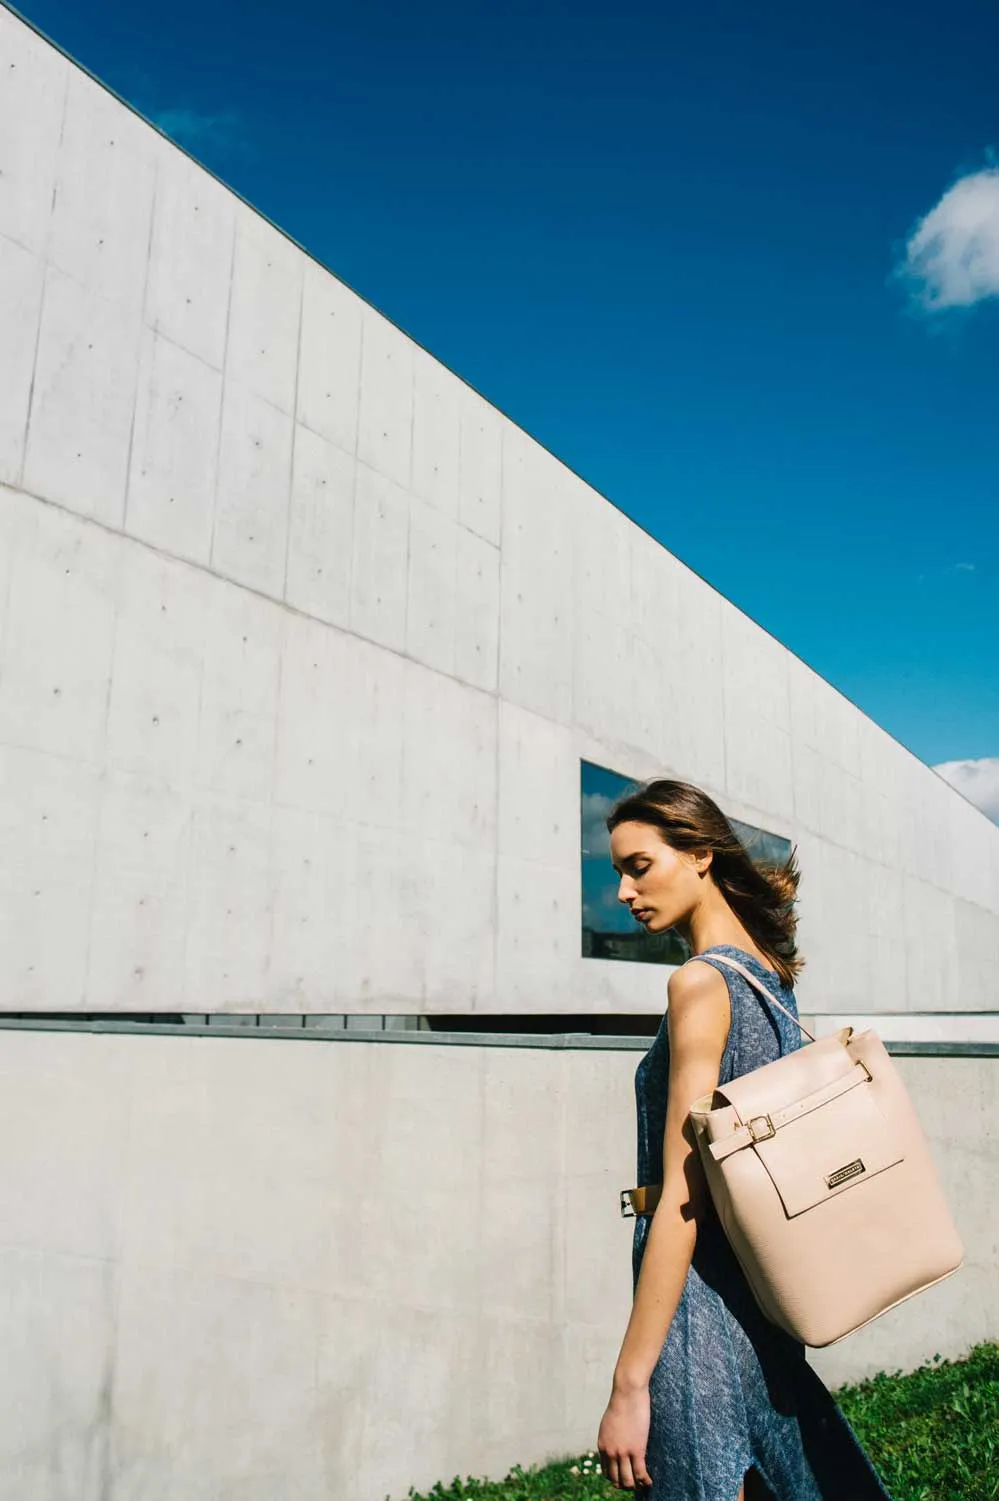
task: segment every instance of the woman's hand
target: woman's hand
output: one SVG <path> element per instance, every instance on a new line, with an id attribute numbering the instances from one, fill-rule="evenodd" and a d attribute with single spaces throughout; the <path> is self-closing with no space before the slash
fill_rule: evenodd
<path id="1" fill-rule="evenodd" d="M 603 1475 L 618 1488 L 631 1490 L 639 1486 L 653 1484 L 645 1465 L 645 1457 L 650 1425 L 650 1397 L 648 1385 L 627 1390 L 615 1387 L 600 1425 L 597 1443 Z"/>

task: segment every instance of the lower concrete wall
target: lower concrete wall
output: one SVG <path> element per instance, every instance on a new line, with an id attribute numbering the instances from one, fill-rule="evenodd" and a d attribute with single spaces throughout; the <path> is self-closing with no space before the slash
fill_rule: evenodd
<path id="1" fill-rule="evenodd" d="M 616 1191 L 634 1180 L 632 1076 L 641 1051 L 253 1038 L 116 1035 L 0 1030 L 0 1501 L 328 1501 L 380 1501 L 461 1473 L 502 1475 L 507 1466 L 593 1446 L 631 1301 L 630 1222 L 619 1218 Z M 981 1184 L 996 1181 L 999 1067 L 993 1058 L 897 1058 L 933 1144 L 968 1251 L 963 1271 L 835 1347 L 809 1355 L 830 1386 L 882 1369 L 908 1369 L 936 1352 L 954 1355 L 999 1332 L 999 1211 Z"/>

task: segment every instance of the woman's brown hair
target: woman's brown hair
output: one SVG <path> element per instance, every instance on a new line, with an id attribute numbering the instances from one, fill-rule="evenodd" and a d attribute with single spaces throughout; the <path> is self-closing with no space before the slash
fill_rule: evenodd
<path id="1" fill-rule="evenodd" d="M 656 778 L 627 793 L 615 804 L 606 821 L 609 832 L 621 823 L 634 821 L 655 826 L 667 844 L 678 850 L 701 853 L 712 851 L 711 875 L 719 889 L 758 947 L 771 959 L 784 984 L 791 987 L 805 963 L 796 946 L 797 916 L 795 910 L 800 875 L 794 846 L 784 863 L 755 862 L 720 808 L 708 794 L 690 783 Z"/>

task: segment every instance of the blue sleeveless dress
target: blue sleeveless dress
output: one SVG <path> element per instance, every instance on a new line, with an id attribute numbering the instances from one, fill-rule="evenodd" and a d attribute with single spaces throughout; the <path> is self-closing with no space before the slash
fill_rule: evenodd
<path id="1" fill-rule="evenodd" d="M 776 1501 L 891 1501 L 849 1422 L 806 1359 L 805 1347 L 762 1315 L 710 1202 L 707 1220 L 699 1226 L 694 1256 L 677 1309 L 650 1381 L 651 1423 L 646 1459 L 653 1487 L 636 1493 L 652 1501 L 735 1501 L 744 1475 L 754 1465 L 767 1489 L 753 1476 L 747 1482 L 747 1501 L 768 1495 Z M 805 1034 L 736 972 L 714 962 L 729 987 L 732 1021 L 720 1069 L 720 1084 L 800 1047 Z M 669 1042 L 665 1015 L 651 1046 L 638 1064 L 635 1077 L 638 1137 L 637 1184 L 663 1181 L 663 1146 L 669 1077 Z M 725 953 L 752 971 L 796 1017 L 798 1013 L 793 989 L 783 986 L 777 974 L 745 951 L 722 943 L 702 952 L 698 960 Z M 651 1216 L 637 1216 L 633 1244 L 633 1289 L 637 1287 Z"/>

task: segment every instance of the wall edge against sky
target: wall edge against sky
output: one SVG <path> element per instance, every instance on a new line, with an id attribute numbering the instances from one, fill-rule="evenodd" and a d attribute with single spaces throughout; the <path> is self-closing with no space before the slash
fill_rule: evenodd
<path id="1" fill-rule="evenodd" d="M 525 428 L 459 372 L 455 370 L 381 308 L 360 292 L 291 234 L 177 141 L 22 12 L 8 0 L 0 0 L 0 6 L 166 142 L 280 235 L 312 263 L 344 287 L 412 344 L 485 403 L 502 419 L 545 453 L 656 545 L 660 547 L 727 605 L 743 616 L 842 698 L 859 714 L 921 766 L 933 772 L 944 785 L 970 807 L 992 827 L 999 827 L 981 808 L 919 756 L 837 686 L 671 549 L 543 441 Z"/>

